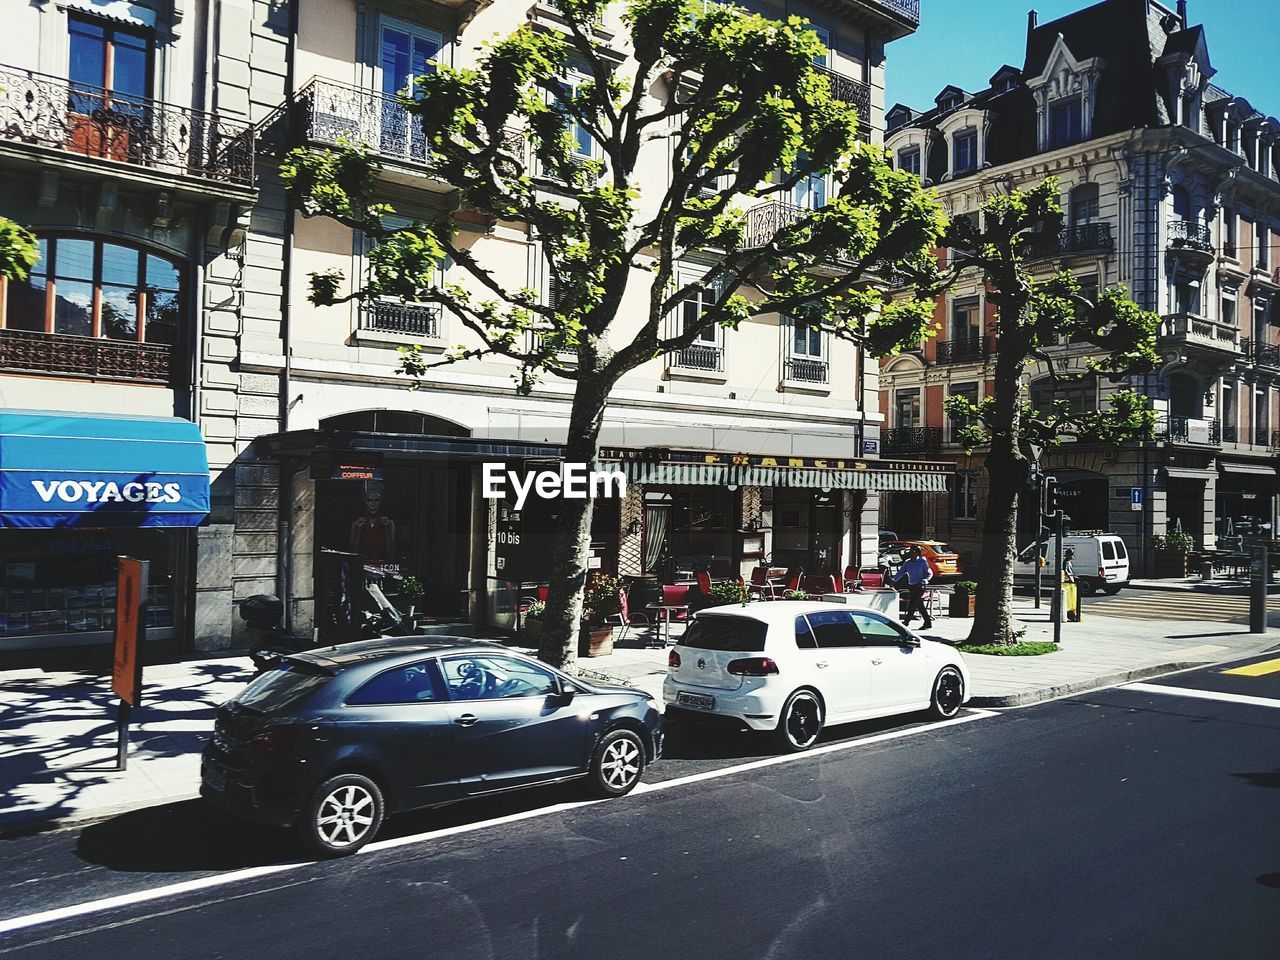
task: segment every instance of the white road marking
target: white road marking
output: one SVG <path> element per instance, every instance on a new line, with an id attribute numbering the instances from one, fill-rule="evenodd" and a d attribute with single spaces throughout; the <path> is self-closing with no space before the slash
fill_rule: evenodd
<path id="1" fill-rule="evenodd" d="M 1188 688 L 1142 683 L 1123 684 L 1119 689 L 1150 693 L 1260 706 L 1280 709 L 1280 699 L 1267 698 Z"/>
<path id="2" fill-rule="evenodd" d="M 245 869 L 58 908 L 0 921 L 0 935 L 37 926 L 254 879 L 313 865 L 313 861 L 293 861 L 286 863 Z M 770 757 L 733 766 L 650 784 L 642 783 L 632 791 L 633 795 L 649 794 L 693 783 L 730 776 L 739 773 L 849 750 L 869 744 L 907 737 L 999 715 L 996 711 L 974 710 L 965 716 L 815 748 L 801 753 Z M 589 800 L 557 804 L 520 813 L 368 844 L 357 856 L 466 833 L 610 801 Z"/>

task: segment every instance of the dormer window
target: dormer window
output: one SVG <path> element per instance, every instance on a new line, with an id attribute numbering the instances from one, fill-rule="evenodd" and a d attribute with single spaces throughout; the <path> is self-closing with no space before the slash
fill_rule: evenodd
<path id="1" fill-rule="evenodd" d="M 961 98 L 957 95 L 949 95 L 941 100 L 939 104 L 940 110 L 944 113 L 948 113 L 957 109 L 961 104 Z"/>
<path id="2" fill-rule="evenodd" d="M 1050 147 L 1059 147 L 1078 142 L 1083 138 L 1083 100 L 1079 97 L 1073 97 L 1051 104 L 1050 109 Z"/>
<path id="3" fill-rule="evenodd" d="M 921 151 L 919 147 L 913 147 L 899 152 L 898 157 L 898 166 L 900 170 L 919 176 L 921 172 Z"/>
<path id="4" fill-rule="evenodd" d="M 972 171 L 977 168 L 978 158 L 978 135 L 976 130 L 970 129 L 956 133 L 953 142 L 953 175 Z"/>

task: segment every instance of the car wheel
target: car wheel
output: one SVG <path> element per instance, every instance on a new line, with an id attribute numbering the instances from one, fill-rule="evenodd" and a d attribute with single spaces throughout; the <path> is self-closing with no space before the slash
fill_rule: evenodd
<path id="1" fill-rule="evenodd" d="M 1108 585 L 1102 588 L 1104 594 L 1111 596 L 1115 596 L 1121 591 L 1122 587 L 1119 585 Z"/>
<path id="2" fill-rule="evenodd" d="M 964 701 L 964 683 L 962 675 L 955 667 L 948 666 L 941 671 L 935 680 L 929 709 L 933 716 L 939 719 L 949 719 L 957 716 Z"/>
<path id="3" fill-rule="evenodd" d="M 821 701 L 812 690 L 798 690 L 790 695 L 783 707 L 776 732 L 776 737 L 781 747 L 788 752 L 798 752 L 808 749 L 816 742 L 823 729 L 824 715 Z"/>
<path id="4" fill-rule="evenodd" d="M 589 770 L 589 782 L 592 792 L 597 796 L 604 798 L 620 797 L 630 792 L 640 780 L 645 764 L 645 750 L 639 736 L 630 730 L 616 729 L 605 735 L 597 745 L 592 757 Z"/>
<path id="5" fill-rule="evenodd" d="M 319 785 L 309 799 L 298 822 L 298 829 L 305 845 L 319 857 L 330 858 L 353 854 L 377 835 L 384 816 L 384 800 L 379 787 L 367 777 L 357 774 L 344 774 L 332 778 Z"/>
<path id="6" fill-rule="evenodd" d="M 1083 579 L 1077 581 L 1079 591 L 1084 596 L 1094 596 L 1098 591 L 1099 587 L 1099 583 L 1094 580 Z"/>

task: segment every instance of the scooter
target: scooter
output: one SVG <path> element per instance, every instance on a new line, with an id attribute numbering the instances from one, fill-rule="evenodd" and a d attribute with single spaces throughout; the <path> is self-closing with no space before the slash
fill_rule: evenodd
<path id="1" fill-rule="evenodd" d="M 239 602 L 239 615 L 251 629 L 263 633 L 250 644 L 249 655 L 258 674 L 277 667 L 289 656 L 325 645 L 313 639 L 294 636 L 282 627 L 283 602 L 273 595 L 256 595 Z M 373 607 L 366 607 L 362 612 L 359 640 L 374 639 L 386 636 L 411 636 L 413 632 L 410 621 L 391 604 L 377 584 L 366 584 L 365 591 Z"/>

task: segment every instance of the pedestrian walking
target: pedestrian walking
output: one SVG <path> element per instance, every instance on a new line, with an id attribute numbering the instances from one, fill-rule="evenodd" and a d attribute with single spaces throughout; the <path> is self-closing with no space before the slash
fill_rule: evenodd
<path id="1" fill-rule="evenodd" d="M 932 577 L 932 569 L 918 547 L 911 547 L 908 558 L 899 568 L 895 583 L 900 589 L 905 582 L 908 595 L 907 609 L 903 620 L 904 624 L 910 624 L 916 612 L 919 612 L 923 620 L 923 627 L 929 630 L 932 626 L 932 620 L 923 601 L 924 592 Z"/>
<path id="2" fill-rule="evenodd" d="M 1074 550 L 1069 548 L 1064 551 L 1063 568 L 1062 574 L 1064 582 L 1071 583 L 1076 582 L 1073 564 Z"/>

